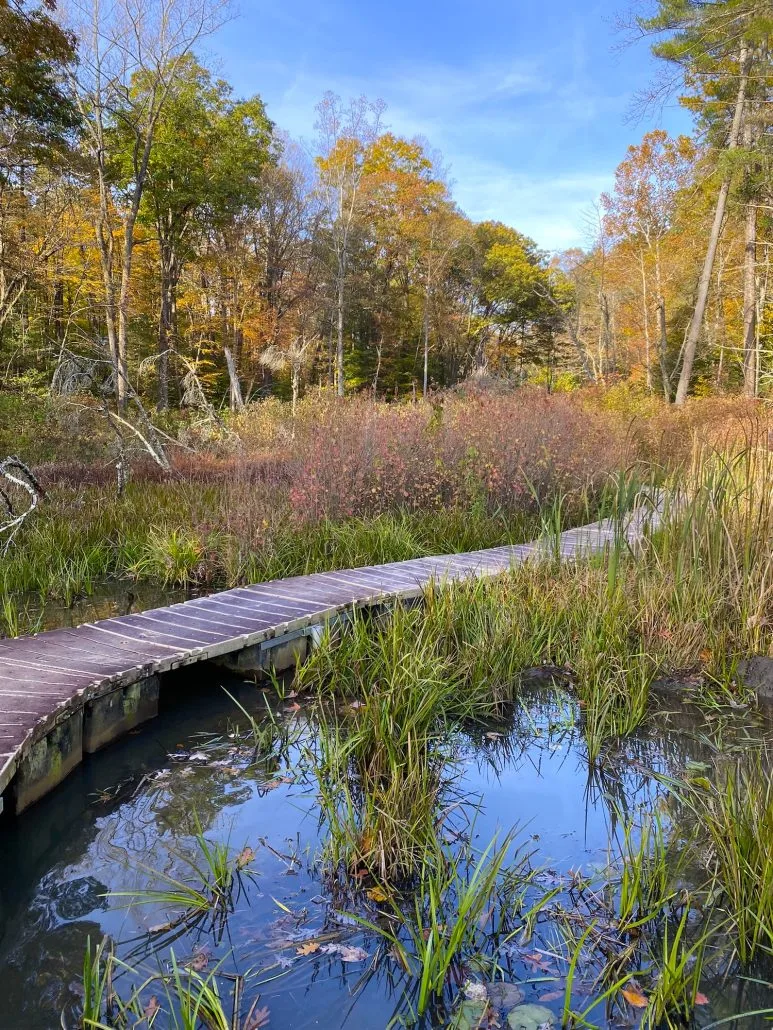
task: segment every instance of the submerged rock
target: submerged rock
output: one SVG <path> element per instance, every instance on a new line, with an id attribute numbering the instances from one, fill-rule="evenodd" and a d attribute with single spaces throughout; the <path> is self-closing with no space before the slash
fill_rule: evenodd
<path id="1" fill-rule="evenodd" d="M 499 981 L 488 984 L 487 989 L 488 998 L 493 1006 L 507 1012 L 520 1004 L 524 998 L 524 991 L 516 984 L 502 981 Z"/>
<path id="2" fill-rule="evenodd" d="M 454 1030 L 475 1030 L 479 1027 L 488 1007 L 488 1002 L 474 999 L 467 999 L 462 1004 L 456 1015 L 453 1024 Z"/>
<path id="3" fill-rule="evenodd" d="M 556 1016 L 552 1011 L 543 1005 L 526 1003 L 515 1007 L 508 1015 L 507 1022 L 511 1030 L 537 1030 L 544 1026 L 552 1026 L 556 1021 Z"/>

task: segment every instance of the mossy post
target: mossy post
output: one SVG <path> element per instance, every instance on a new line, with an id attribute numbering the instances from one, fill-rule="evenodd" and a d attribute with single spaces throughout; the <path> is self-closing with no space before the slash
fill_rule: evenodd
<path id="1" fill-rule="evenodd" d="M 84 709 L 83 752 L 93 753 L 158 714 L 160 679 L 158 675 L 152 675 L 88 702 Z"/>
<path id="2" fill-rule="evenodd" d="M 17 814 L 23 811 L 58 785 L 82 761 L 83 745 L 83 710 L 81 709 L 55 725 L 42 738 L 31 745 L 23 755 L 13 784 L 12 795 L 13 808 Z"/>

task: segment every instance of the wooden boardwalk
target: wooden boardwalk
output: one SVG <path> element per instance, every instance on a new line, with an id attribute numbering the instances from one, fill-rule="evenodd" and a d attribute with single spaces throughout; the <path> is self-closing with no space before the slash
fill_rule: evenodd
<path id="1" fill-rule="evenodd" d="M 329 620 L 354 609 L 418 597 L 430 581 L 450 581 L 495 575 L 540 553 L 545 545 L 539 542 L 284 579 L 227 591 L 144 612 L 22 638 L 0 640 L 0 792 L 7 804 L 19 811 L 51 789 L 80 761 L 84 751 L 92 751 L 157 712 L 158 677 L 173 669 L 204 660 L 233 660 L 235 668 L 250 668 L 248 663 L 239 666 L 240 654 L 248 655 L 256 668 L 262 654 L 269 657 L 315 635 Z M 606 520 L 562 533 L 561 553 L 568 556 L 598 552 L 615 536 L 615 525 Z M 654 517 L 651 509 L 634 511 L 623 529 L 630 544 L 634 546 Z"/>

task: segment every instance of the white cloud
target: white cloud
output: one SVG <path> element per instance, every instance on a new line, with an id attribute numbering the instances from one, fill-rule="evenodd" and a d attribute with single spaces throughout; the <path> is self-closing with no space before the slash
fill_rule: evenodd
<path id="1" fill-rule="evenodd" d="M 555 251 L 585 244 L 586 213 L 602 191 L 609 188 L 612 176 L 604 172 L 592 172 L 584 174 L 528 175 L 497 165 L 467 164 L 462 169 L 454 168 L 456 183 L 455 195 L 462 209 L 475 220 L 498 220 L 512 225 L 534 239 L 544 250 Z"/>

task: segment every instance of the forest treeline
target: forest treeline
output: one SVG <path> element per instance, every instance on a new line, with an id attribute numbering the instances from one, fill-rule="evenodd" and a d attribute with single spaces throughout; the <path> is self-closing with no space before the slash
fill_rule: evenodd
<path id="1" fill-rule="evenodd" d="M 270 118 L 260 96 L 242 98 L 201 59 L 202 43 L 229 15 L 218 0 L 75 0 L 59 9 L 22 0 L 0 0 L 0 361 L 4 388 L 91 394 L 113 409 L 241 404 L 271 391 L 294 399 L 311 384 L 390 397 L 448 387 L 475 373 L 562 388 L 619 377 L 680 404 L 689 394 L 739 389 L 751 397 L 770 390 L 772 381 L 770 237 L 773 190 L 770 173 L 773 4 L 768 0 L 658 0 L 649 16 L 632 20 L 632 32 L 649 36 L 664 73 L 648 100 L 656 104 L 676 95 L 694 114 L 695 134 L 676 138 L 651 130 L 622 156 L 613 189 L 599 200 L 587 248 L 550 255 L 511 225 L 470 220 L 455 204 L 443 163 L 427 142 L 394 135 L 381 102 L 325 95 L 317 105 L 314 147 L 294 143 Z"/>

